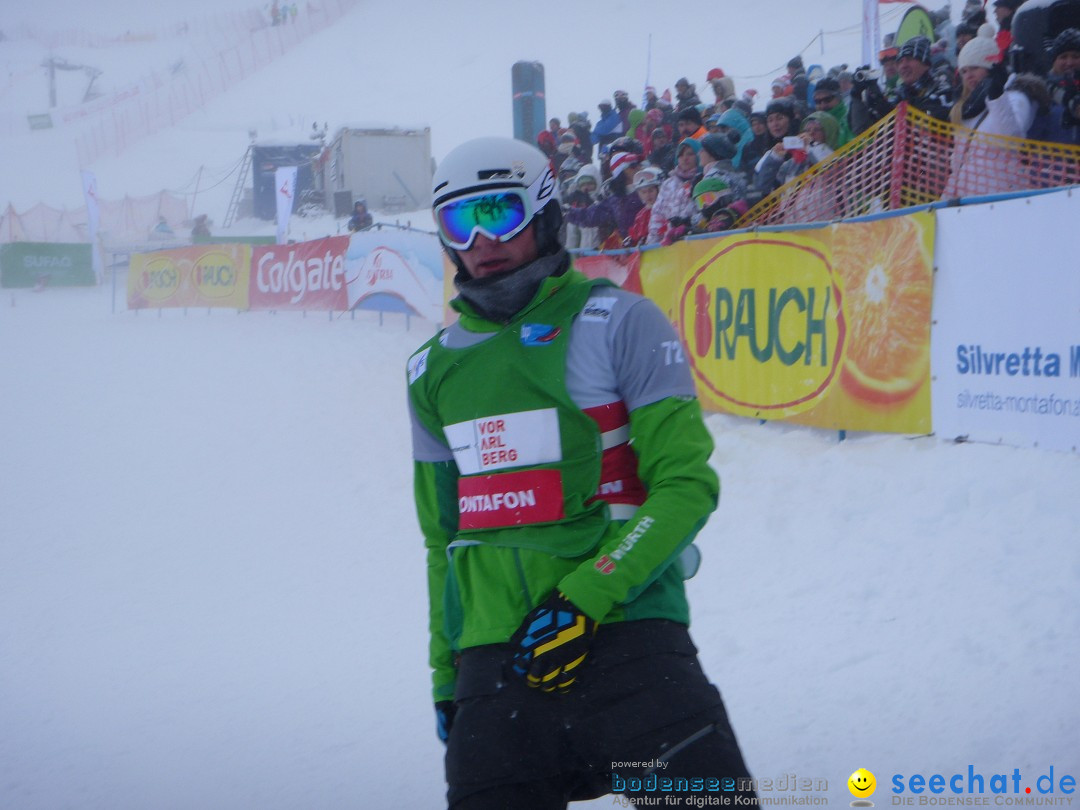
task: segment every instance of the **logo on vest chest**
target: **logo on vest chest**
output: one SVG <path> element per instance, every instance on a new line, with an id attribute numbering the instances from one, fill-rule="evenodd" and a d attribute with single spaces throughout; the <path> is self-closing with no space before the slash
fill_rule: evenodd
<path id="1" fill-rule="evenodd" d="M 551 344 L 561 333 L 561 327 L 543 324 L 533 324 L 523 324 L 520 331 L 520 337 L 522 345 L 527 346 L 541 346 Z"/>

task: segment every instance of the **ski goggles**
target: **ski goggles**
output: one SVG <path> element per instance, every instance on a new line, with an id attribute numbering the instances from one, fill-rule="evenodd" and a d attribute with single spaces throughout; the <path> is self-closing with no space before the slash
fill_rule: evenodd
<path id="1" fill-rule="evenodd" d="M 507 188 L 482 191 L 474 194 L 450 199 L 436 206 L 433 211 L 441 240 L 447 246 L 456 250 L 468 250 L 479 233 L 496 242 L 507 242 L 525 229 L 533 218 L 532 206 L 527 190 L 519 188 Z"/>
<path id="2" fill-rule="evenodd" d="M 695 201 L 699 210 L 703 210 L 711 206 L 723 197 L 726 192 L 716 191 L 705 191 L 695 197 Z"/>

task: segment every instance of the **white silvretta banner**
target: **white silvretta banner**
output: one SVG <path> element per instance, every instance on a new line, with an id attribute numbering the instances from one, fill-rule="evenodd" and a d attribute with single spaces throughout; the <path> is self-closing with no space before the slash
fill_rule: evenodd
<path id="1" fill-rule="evenodd" d="M 932 334 L 932 420 L 936 435 L 1072 451 L 1080 450 L 1080 275 L 1077 271 L 1075 225 L 1079 194 L 1071 190 L 1003 202 L 939 210 Z"/>

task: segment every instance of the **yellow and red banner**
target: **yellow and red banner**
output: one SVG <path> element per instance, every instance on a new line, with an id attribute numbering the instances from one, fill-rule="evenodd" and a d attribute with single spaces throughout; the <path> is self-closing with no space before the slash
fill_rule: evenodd
<path id="1" fill-rule="evenodd" d="M 704 406 L 711 409 L 764 419 L 782 419 L 832 429 L 919 433 L 930 431 L 930 316 L 932 296 L 934 216 L 930 212 L 865 222 L 833 224 L 819 229 L 780 233 L 746 233 L 709 240 L 686 241 L 643 254 L 640 272 L 644 293 L 660 304 L 681 334 Z"/>
<path id="2" fill-rule="evenodd" d="M 177 248 L 132 256 L 128 276 L 128 308 L 201 307 L 227 307 L 247 310 L 251 254 L 251 246 L 244 244 L 216 244 Z"/>

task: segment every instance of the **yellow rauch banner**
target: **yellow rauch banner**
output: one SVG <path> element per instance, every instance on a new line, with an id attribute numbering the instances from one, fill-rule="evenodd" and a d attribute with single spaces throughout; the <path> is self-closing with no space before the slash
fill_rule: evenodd
<path id="1" fill-rule="evenodd" d="M 133 255 L 128 276 L 128 305 L 132 308 L 154 308 L 198 306 L 248 309 L 251 247 L 245 244 L 221 244 L 186 247 Z"/>
<path id="2" fill-rule="evenodd" d="M 684 242 L 644 254 L 641 275 L 644 292 L 658 302 L 681 333 L 704 405 L 709 408 L 764 419 L 784 419 L 827 428 L 920 433 L 930 430 L 929 342 L 932 284 L 933 214 L 926 213 L 862 223 L 841 223 L 814 230 L 785 233 L 750 233 L 710 240 Z"/>

